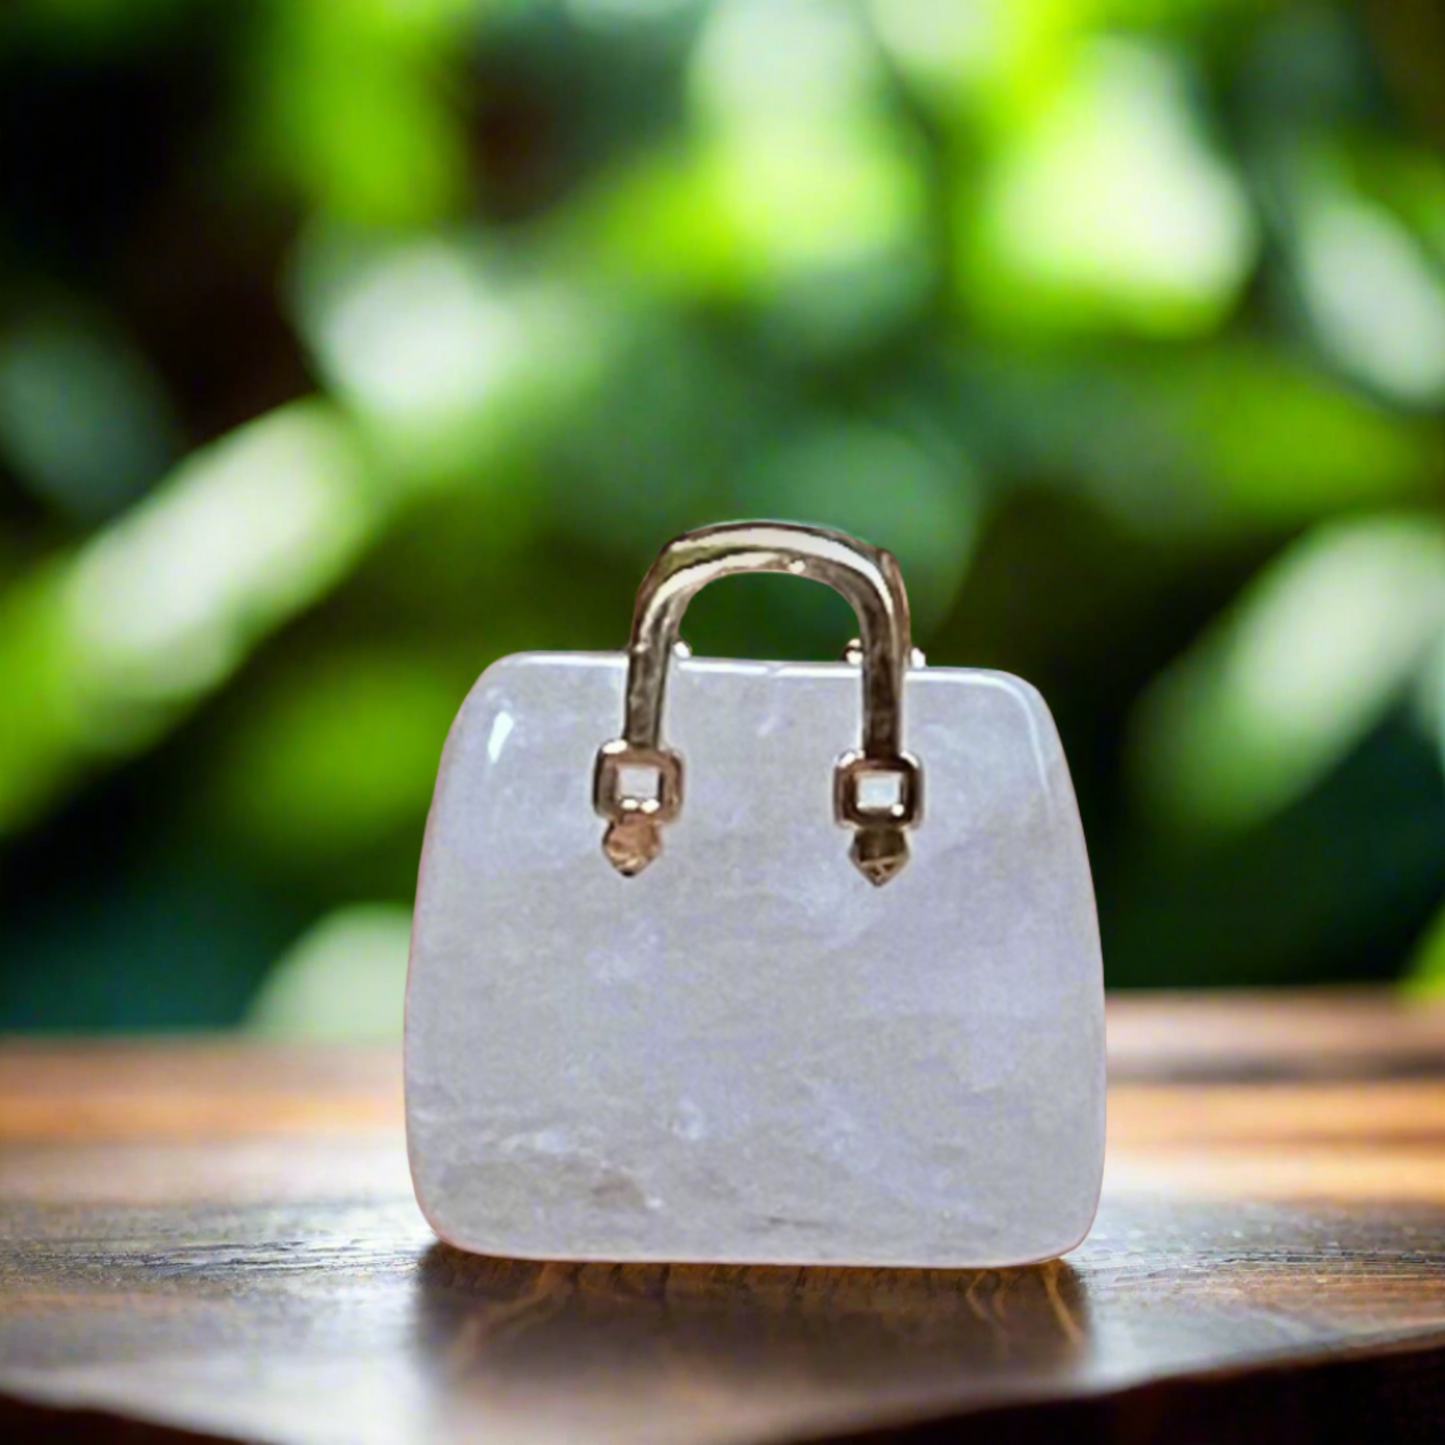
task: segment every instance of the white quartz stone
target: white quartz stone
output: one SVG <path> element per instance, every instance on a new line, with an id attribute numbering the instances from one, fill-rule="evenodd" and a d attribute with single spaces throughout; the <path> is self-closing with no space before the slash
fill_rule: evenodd
<path id="1" fill-rule="evenodd" d="M 422 857 L 407 996 L 406 1097 L 409 1150 L 418 1200 L 437 1233 L 459 1247 L 498 1255 L 557 1259 L 994 1266 L 1052 1257 L 1079 1244 L 1094 1217 L 1104 1157 L 1104 1036 L 1101 955 L 1087 857 L 1065 760 L 1048 709 L 1030 686 L 1000 673 L 930 668 L 909 673 L 905 741 L 925 771 L 925 814 L 904 873 L 877 889 L 848 860 L 849 833 L 832 820 L 832 764 L 857 742 L 860 686 L 856 667 L 691 660 L 673 665 L 664 735 L 686 760 L 686 800 L 658 859 L 638 877 L 622 878 L 605 859 L 589 793 L 595 750 L 622 727 L 622 656 L 542 654 L 507 658 L 486 671 L 468 698 L 446 742 Z"/>

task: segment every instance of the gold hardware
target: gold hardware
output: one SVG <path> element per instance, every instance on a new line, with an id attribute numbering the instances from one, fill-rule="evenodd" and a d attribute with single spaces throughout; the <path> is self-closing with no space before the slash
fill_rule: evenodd
<path id="1" fill-rule="evenodd" d="M 683 759 L 660 741 L 668 663 L 676 653 L 679 624 L 690 600 L 703 586 L 724 576 L 753 572 L 781 572 L 811 578 L 833 587 L 852 605 L 860 624 L 860 639 L 846 655 L 862 667 L 862 746 L 838 759 L 834 773 L 834 820 L 855 830 L 850 856 L 861 872 L 877 886 L 890 881 L 908 861 L 906 831 L 922 821 L 922 769 L 901 747 L 903 684 L 912 653 L 907 595 L 896 559 L 888 552 L 833 530 L 792 524 L 759 522 L 720 524 L 683 535 L 664 547 L 639 588 L 629 645 L 623 736 L 598 750 L 593 783 L 593 807 L 608 823 L 602 847 L 613 866 L 628 877 L 641 871 L 662 852 L 662 827 L 678 815 L 683 799 Z M 633 792 L 625 780 L 645 774 L 656 781 L 652 789 Z"/>

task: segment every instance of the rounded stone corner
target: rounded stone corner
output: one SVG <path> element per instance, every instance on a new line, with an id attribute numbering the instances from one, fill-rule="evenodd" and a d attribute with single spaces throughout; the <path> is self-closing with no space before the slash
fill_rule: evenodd
<path id="1" fill-rule="evenodd" d="M 413 1194 L 420 1213 L 428 1226 L 443 1244 L 470 1254 L 480 1252 L 472 1245 L 464 1241 L 464 1234 L 437 1207 L 424 1169 L 419 1161 L 417 1149 L 419 1131 L 408 1112 L 406 1123 L 406 1136 L 408 1168 Z"/>
<path id="2" fill-rule="evenodd" d="M 1082 1217 L 1082 1222 L 1074 1228 L 1066 1232 L 1065 1237 L 1067 1242 L 1055 1250 L 1048 1258 L 1063 1258 L 1078 1250 L 1088 1239 L 1096 1223 L 1101 1198 L 1096 1196 L 1092 1204 Z"/>
<path id="3" fill-rule="evenodd" d="M 1020 676 L 1006 671 L 993 669 L 981 669 L 978 674 L 994 686 L 1011 695 L 1025 711 L 1047 721 L 1053 726 L 1053 715 L 1046 698 L 1034 684 Z"/>
<path id="4" fill-rule="evenodd" d="M 489 662 L 469 688 L 458 711 L 457 720 L 480 707 L 483 699 L 489 696 L 503 677 L 552 654 L 537 652 L 519 652 L 502 655 Z"/>
<path id="5" fill-rule="evenodd" d="M 1077 1220 L 1062 1234 L 1066 1242 L 1045 1257 L 1050 1259 L 1061 1258 L 1073 1253 L 1085 1243 L 1095 1226 L 1102 1199 L 1105 1165 L 1104 1149 L 1101 1145 L 1098 1157 L 1098 1164 L 1087 1207 L 1081 1210 Z"/>
<path id="6" fill-rule="evenodd" d="M 499 1238 L 482 1235 L 439 1212 L 416 1166 L 409 1160 L 413 1192 L 419 1211 L 426 1223 L 442 1245 L 469 1255 L 496 1259 L 543 1260 L 553 1257 L 518 1247 Z"/>
<path id="7" fill-rule="evenodd" d="M 431 1200 L 429 1192 L 414 1161 L 409 1159 L 409 1171 L 414 1198 L 421 1214 L 427 1225 L 441 1242 L 455 1248 L 465 1248 L 457 1239 L 454 1232 L 438 1213 Z"/>
<path id="8" fill-rule="evenodd" d="M 973 1266 L 969 1267 L 1023 1268 L 1050 1263 L 1064 1259 L 1079 1249 L 1088 1239 L 1097 1220 L 1098 1200 L 1082 1217 L 1082 1223 L 1076 1223 L 1062 1233 L 1058 1243 L 1051 1243 L 1026 1256 L 989 1266 Z"/>
<path id="9" fill-rule="evenodd" d="M 494 698 L 505 698 L 507 679 L 546 669 L 592 665 L 606 666 L 610 664 L 620 670 L 625 666 L 625 657 L 619 653 L 550 652 L 542 649 L 502 654 L 488 663 L 465 694 L 452 725 L 452 732 L 456 732 L 462 719 L 498 710 L 490 701 Z"/>

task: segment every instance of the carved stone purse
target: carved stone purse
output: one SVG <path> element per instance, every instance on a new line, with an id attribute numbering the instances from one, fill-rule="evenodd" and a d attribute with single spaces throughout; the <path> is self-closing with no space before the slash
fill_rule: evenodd
<path id="1" fill-rule="evenodd" d="M 1066 761 L 1047 706 L 1029 684 L 997 672 L 926 667 L 911 651 L 907 594 L 892 555 L 838 533 L 772 522 L 708 527 L 667 545 L 641 585 L 627 654 L 523 654 L 495 662 L 468 695 L 445 745 L 424 844 L 413 928 L 405 1036 L 407 1139 L 418 1202 L 440 1236 L 462 1249 L 507 1256 L 580 1260 L 1001 1267 L 1055 1256 L 1079 1244 L 1094 1217 L 1103 1166 L 1105 1065 L 1101 953 L 1087 855 Z M 841 664 L 789 664 L 685 658 L 676 637 L 689 598 L 715 578 L 774 570 L 829 583 L 855 607 L 861 635 Z"/>

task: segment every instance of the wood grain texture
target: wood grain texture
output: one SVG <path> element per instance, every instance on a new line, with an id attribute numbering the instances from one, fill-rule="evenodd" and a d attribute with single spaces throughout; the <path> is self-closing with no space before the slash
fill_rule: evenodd
<path id="1" fill-rule="evenodd" d="M 1111 1003 L 1110 1144 L 1104 1203 L 1091 1238 L 1068 1259 L 1032 1269 L 975 1272 L 561 1265 L 467 1257 L 435 1242 L 412 1202 L 401 1131 L 399 1059 L 392 1052 L 308 1051 L 226 1042 L 0 1045 L 0 1431 L 4 1440 L 260 1440 L 282 1442 L 935 1440 L 1430 1440 L 1445 1437 L 1445 1010 L 1410 1007 L 1378 993 L 1131 1000 Z"/>

